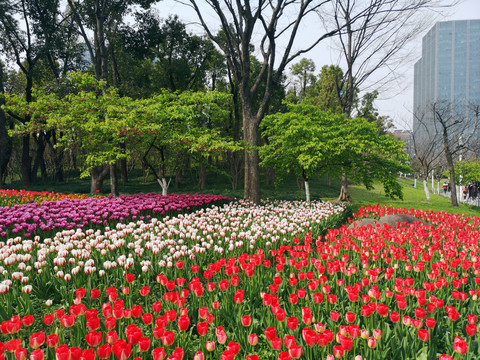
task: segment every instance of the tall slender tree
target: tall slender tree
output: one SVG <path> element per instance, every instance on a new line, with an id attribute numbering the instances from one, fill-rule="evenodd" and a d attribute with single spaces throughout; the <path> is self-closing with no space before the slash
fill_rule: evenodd
<path id="1" fill-rule="evenodd" d="M 261 0 L 255 2 L 248 0 L 240 1 L 222 0 L 191 1 L 184 0 L 180 3 L 189 4 L 197 14 L 201 24 L 209 36 L 218 46 L 224 54 L 233 77 L 238 85 L 243 121 L 243 133 L 246 144 L 245 159 L 244 197 L 256 203 L 260 203 L 260 191 L 259 160 L 257 147 L 259 143 L 259 125 L 267 110 L 275 84 L 279 82 L 287 65 L 295 59 L 313 48 L 323 40 L 336 34 L 339 30 L 326 31 L 312 39 L 311 43 L 300 50 L 296 50 L 294 45 L 301 26 L 310 15 L 318 20 L 318 12 L 322 10 L 328 1 L 315 1 L 311 0 L 293 1 L 277 0 L 273 1 Z M 251 49 L 253 40 L 259 42 L 258 50 L 261 55 L 260 61 L 262 65 L 260 72 L 253 78 L 251 68 Z M 213 24 L 207 20 L 207 13 L 209 9 L 218 20 L 222 36 L 218 36 Z M 261 97 L 258 106 L 254 106 L 254 97 Z M 279 51 L 278 45 L 281 40 L 284 45 L 284 51 Z M 264 88 L 260 91 L 261 82 L 265 84 Z"/>

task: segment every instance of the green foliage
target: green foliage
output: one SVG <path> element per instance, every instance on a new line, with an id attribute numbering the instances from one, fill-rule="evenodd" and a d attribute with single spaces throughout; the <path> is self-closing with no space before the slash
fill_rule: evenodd
<path id="1" fill-rule="evenodd" d="M 36 101 L 28 104 L 23 97 L 12 95 L 6 97 L 8 110 L 21 116 L 28 115 L 32 118 L 29 123 L 17 127 L 12 133 L 17 135 L 52 130 L 58 130 L 58 146 L 67 149 L 73 146 L 78 146 L 85 161 L 82 176 L 88 176 L 91 169 L 101 165 L 115 164 L 121 159 L 128 159 L 135 153 L 147 153 L 152 146 L 172 146 L 177 149 L 208 156 L 209 154 L 239 149 L 228 139 L 220 136 L 219 132 L 207 125 L 211 122 L 217 122 L 228 115 L 230 98 L 228 94 L 213 92 L 206 93 L 196 92 L 173 93 L 168 91 L 146 99 L 135 100 L 128 97 L 120 97 L 116 89 L 106 86 L 105 82 L 87 74 L 73 73 L 70 80 L 74 90 L 64 98 L 38 91 L 34 93 Z M 121 147 L 125 143 L 129 144 L 126 150 Z"/>
<path id="2" fill-rule="evenodd" d="M 262 160 L 261 166 L 270 166 L 274 168 L 279 181 L 284 180 L 288 175 L 301 176 L 307 181 L 314 174 L 329 174 L 333 176 L 345 173 L 355 182 L 364 184 L 367 189 L 371 189 L 375 181 L 382 182 L 386 195 L 392 197 L 402 197 L 402 187 L 397 183 L 396 175 L 399 171 L 406 172 L 410 170 L 406 163 L 408 158 L 403 149 L 402 144 L 389 135 L 378 135 L 376 125 L 362 118 L 352 119 L 340 114 L 335 114 L 323 111 L 317 106 L 304 103 L 299 104 L 287 104 L 289 112 L 285 113 L 279 113 L 265 117 L 262 124 L 266 130 L 262 134 L 270 139 L 268 144 L 259 149 L 259 153 Z"/>
<path id="3" fill-rule="evenodd" d="M 378 96 L 378 91 L 376 90 L 374 91 L 365 93 L 362 98 L 360 106 L 357 107 L 357 116 L 365 119 L 368 121 L 377 125 L 379 133 L 382 134 L 387 134 L 387 130 L 394 126 L 388 116 L 380 116 L 377 109 L 375 108 L 374 103 Z"/>
<path id="4" fill-rule="evenodd" d="M 462 178 L 462 183 L 464 184 L 469 183 L 480 180 L 480 159 L 476 158 L 467 161 L 460 161 L 455 164 L 455 181 L 460 184 L 460 175 Z M 445 177 L 449 178 L 449 171 L 442 173 Z"/>

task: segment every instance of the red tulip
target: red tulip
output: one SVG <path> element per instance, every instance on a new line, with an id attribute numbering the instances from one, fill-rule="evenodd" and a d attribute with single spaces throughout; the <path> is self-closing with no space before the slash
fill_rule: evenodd
<path id="1" fill-rule="evenodd" d="M 109 344 L 105 344 L 100 346 L 97 348 L 97 355 L 98 355 L 100 359 L 107 359 L 110 357 L 112 350 L 111 351 L 111 347 Z"/>
<path id="2" fill-rule="evenodd" d="M 323 301 L 323 294 L 318 292 L 314 294 L 313 298 L 315 303 L 318 304 L 322 303 Z"/>
<path id="3" fill-rule="evenodd" d="M 56 346 L 58 344 L 59 340 L 59 338 L 57 334 L 51 334 L 46 337 L 46 345 L 51 348 Z"/>
<path id="4" fill-rule="evenodd" d="M 100 294 L 100 291 L 99 290 L 94 288 L 93 290 L 92 288 L 90 295 L 91 299 L 95 299 L 99 298 Z"/>
<path id="5" fill-rule="evenodd" d="M 23 325 L 23 326 L 28 327 L 32 325 L 34 320 L 34 319 L 33 315 L 27 315 L 23 317 L 21 321 Z"/>
<path id="6" fill-rule="evenodd" d="M 150 349 L 151 341 L 148 337 L 141 337 L 138 341 L 139 351 L 141 352 L 145 352 L 149 350 Z"/>
<path id="7" fill-rule="evenodd" d="M 127 273 L 125 276 L 127 283 L 132 283 L 134 281 L 135 277 L 136 276 L 132 273 Z"/>
<path id="8" fill-rule="evenodd" d="M 179 317 L 178 322 L 178 326 L 180 331 L 186 331 L 188 328 L 190 324 L 190 320 L 188 316 L 184 315 L 183 315 Z"/>
<path id="9" fill-rule="evenodd" d="M 21 348 L 22 344 L 22 343 L 21 339 L 12 339 L 14 340 L 10 340 L 3 345 L 5 345 L 5 349 L 9 352 L 13 352 L 18 349 Z"/>
<path id="10" fill-rule="evenodd" d="M 62 326 L 69 328 L 73 326 L 75 322 L 75 316 L 71 315 L 65 315 L 61 317 L 60 321 Z"/>
<path id="11" fill-rule="evenodd" d="M 120 360 L 125 360 L 130 356 L 131 352 L 131 344 L 127 343 L 124 339 L 119 339 L 112 347 L 112 351 L 116 357 Z"/>
<path id="12" fill-rule="evenodd" d="M 35 349 L 30 355 L 30 360 L 43 360 L 44 358 L 44 353 L 42 349 Z"/>
<path id="13" fill-rule="evenodd" d="M 91 331 L 97 330 L 100 326 L 100 321 L 98 317 L 91 317 L 87 319 L 86 325 L 87 329 Z"/>
<path id="14" fill-rule="evenodd" d="M 153 359 L 154 360 L 164 360 L 164 359 L 166 355 L 163 347 L 157 347 L 152 351 Z"/>
<path id="15" fill-rule="evenodd" d="M 267 339 L 268 340 L 270 341 L 276 337 L 276 331 L 275 327 L 267 327 L 265 331 L 265 335 Z M 297 325 L 298 323 L 298 318 L 297 320 Z M 288 319 L 287 321 L 287 326 L 288 324 Z"/>
<path id="16" fill-rule="evenodd" d="M 82 351 L 81 360 L 95 360 L 96 354 L 94 350 L 92 349 L 86 349 Z"/>
<path id="17" fill-rule="evenodd" d="M 457 336 L 456 336 L 453 343 L 453 350 L 459 354 L 461 354 L 463 355 L 467 353 L 468 349 L 468 343 L 463 339 Z"/>
<path id="18" fill-rule="evenodd" d="M 272 348 L 275 350 L 280 350 L 282 346 L 282 340 L 278 337 L 274 337 L 271 341 Z"/>
<path id="19" fill-rule="evenodd" d="M 112 345 L 117 342 L 118 336 L 118 335 L 116 331 L 109 331 L 106 336 L 106 340 L 108 344 Z"/>
<path id="20" fill-rule="evenodd" d="M 291 360 L 292 358 L 288 352 L 281 352 L 278 357 L 277 360 Z"/>
<path id="21" fill-rule="evenodd" d="M 207 334 L 209 326 L 207 322 L 199 322 L 201 323 L 197 323 L 197 331 L 200 336 L 205 336 Z"/>
<path id="22" fill-rule="evenodd" d="M 400 314 L 397 312 L 391 312 L 390 314 L 390 318 L 392 322 L 397 323 L 400 321 Z"/>
<path id="23" fill-rule="evenodd" d="M 14 351 L 15 359 L 17 360 L 25 360 L 27 357 L 27 349 L 24 347 L 18 349 Z M 1 353 L 3 356 L 3 351 Z"/>
<path id="24" fill-rule="evenodd" d="M 150 292 L 150 288 L 149 286 L 145 286 L 143 287 L 139 290 L 141 295 L 144 296 L 148 296 Z"/>
<path id="25" fill-rule="evenodd" d="M 215 348 L 215 342 L 213 341 L 207 341 L 205 345 L 206 348 L 208 352 L 213 352 Z"/>
<path id="26" fill-rule="evenodd" d="M 330 313 L 330 317 L 333 321 L 337 322 L 335 321 L 338 321 L 340 315 L 339 313 L 335 311 L 331 311 Z"/>
<path id="27" fill-rule="evenodd" d="M 294 331 L 298 326 L 298 318 L 294 317 L 289 317 L 287 320 L 287 325 L 290 330 Z"/>
<path id="28" fill-rule="evenodd" d="M 476 335 L 477 331 L 477 326 L 474 324 L 467 324 L 466 327 L 466 333 L 470 336 L 472 337 Z"/>
<path id="29" fill-rule="evenodd" d="M 345 315 L 345 318 L 348 323 L 353 323 L 355 320 L 355 314 L 351 312 L 347 312 Z"/>
<path id="30" fill-rule="evenodd" d="M 430 337 L 429 333 L 427 329 L 418 329 L 418 335 L 421 341 L 427 342 L 428 341 Z"/>
<path id="31" fill-rule="evenodd" d="M 101 331 L 96 332 L 92 331 L 89 332 L 89 333 L 85 335 L 85 339 L 87 343 L 90 347 L 96 347 L 101 343 L 103 335 Z"/>
<path id="32" fill-rule="evenodd" d="M 246 358 L 246 360 L 259 360 L 259 356 L 255 354 L 253 355 L 248 355 Z"/>
<path id="33" fill-rule="evenodd" d="M 241 320 L 242 321 L 242 325 L 245 327 L 249 327 L 251 324 L 252 320 L 250 315 L 244 315 Z"/>
<path id="34" fill-rule="evenodd" d="M 293 344 L 289 349 L 288 353 L 291 357 L 293 359 L 299 359 L 301 356 L 303 351 L 300 345 Z"/>
<path id="35" fill-rule="evenodd" d="M 40 347 L 45 341 L 45 333 L 41 331 L 35 333 L 30 336 L 30 347 L 34 349 L 36 349 Z"/>
<path id="36" fill-rule="evenodd" d="M 436 326 L 436 322 L 435 319 L 431 318 L 427 318 L 425 321 L 425 323 L 427 327 L 428 328 L 432 328 L 432 329 Z"/>
<path id="37" fill-rule="evenodd" d="M 54 320 L 54 316 L 53 314 L 50 314 L 43 316 L 43 322 L 48 326 L 52 324 Z"/>
<path id="38" fill-rule="evenodd" d="M 236 356 L 239 352 L 240 348 L 240 344 L 237 343 L 233 341 L 230 341 L 227 346 L 227 350 L 229 350 L 233 352 Z"/>
<path id="39" fill-rule="evenodd" d="M 253 346 L 257 345 L 259 340 L 257 335 L 255 333 L 248 335 L 248 341 L 251 346 Z"/>
<path id="40" fill-rule="evenodd" d="M 163 334 L 162 339 L 162 341 L 163 345 L 167 347 L 173 344 L 175 336 L 174 332 L 172 331 L 167 331 Z"/>
<path id="41" fill-rule="evenodd" d="M 64 345 L 60 345 L 55 348 L 55 356 L 56 360 L 69 360 L 71 357 L 71 353 L 69 348 L 68 345 L 62 344 Z"/>
<path id="42" fill-rule="evenodd" d="M 203 352 L 199 351 L 195 353 L 193 360 L 204 360 L 205 358 Z"/>
<path id="43" fill-rule="evenodd" d="M 69 349 L 70 355 L 70 360 L 79 360 L 81 359 L 82 351 L 79 347 L 72 347 Z"/>

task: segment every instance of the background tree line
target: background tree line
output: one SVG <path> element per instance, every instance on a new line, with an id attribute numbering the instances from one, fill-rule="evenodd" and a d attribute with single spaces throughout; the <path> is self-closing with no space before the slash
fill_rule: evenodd
<path id="1" fill-rule="evenodd" d="M 418 32 L 417 13 L 434 5 L 433 1 L 382 0 L 353 2 L 331 1 L 272 2 L 188 1 L 204 30 L 204 35 L 192 34 L 176 15 L 163 20 L 152 11 L 155 0 L 85 0 L 81 1 L 37 0 L 0 0 L 0 48 L 5 57 L 0 62 L 0 90 L 3 94 L 0 115 L 0 180 L 19 177 L 24 187 L 50 178 L 64 182 L 66 172 L 73 169 L 91 177 L 91 192 L 101 190 L 104 179 L 110 178 L 112 192 L 117 193 L 117 178 L 126 183 L 131 169 L 140 168 L 153 174 L 164 189 L 169 177 L 181 182 L 186 171 L 197 169 L 199 187 L 206 187 L 206 171 L 216 171 L 228 175 L 234 188 L 238 187 L 243 177 L 245 197 L 255 202 L 260 200 L 260 164 L 259 149 L 270 144 L 269 122 L 262 123 L 264 116 L 291 112 L 293 108 L 286 103 L 315 107 L 319 111 L 349 119 L 365 119 L 365 124 L 375 124 L 376 139 L 383 139 L 390 122 L 376 112 L 374 102 L 378 92 L 362 93 L 362 84 L 376 71 L 398 59 L 402 46 Z M 396 160 L 392 168 L 385 167 L 383 175 L 370 171 L 368 142 L 359 142 L 360 161 L 351 161 L 343 155 L 342 164 L 334 171 L 335 161 L 328 162 L 328 174 L 343 177 L 340 200 L 348 200 L 347 175 L 370 186 L 373 180 L 383 181 L 404 165 L 404 158 L 398 146 L 388 147 L 378 144 L 377 160 L 391 152 Z M 324 66 L 317 75 L 311 61 L 301 57 L 324 39 L 336 37 L 345 61 L 343 70 L 337 66 Z M 299 29 L 308 19 L 325 19 L 315 38 L 302 48 L 295 47 Z M 352 142 L 361 129 L 345 124 L 343 136 Z M 216 27 L 204 20 L 208 10 L 219 18 Z M 269 181 L 275 181 L 275 166 L 271 163 L 265 171 Z M 277 140 L 277 149 L 288 145 Z M 287 79 L 288 68 L 295 79 Z M 312 140 L 299 137 L 297 143 Z M 314 126 L 328 126 L 326 122 Z"/>

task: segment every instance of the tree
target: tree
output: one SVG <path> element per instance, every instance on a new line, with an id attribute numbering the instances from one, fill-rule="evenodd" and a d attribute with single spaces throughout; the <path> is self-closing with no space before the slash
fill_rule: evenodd
<path id="1" fill-rule="evenodd" d="M 412 132 L 413 140 L 414 156 L 412 160 L 412 166 L 422 178 L 422 181 L 425 194 L 427 200 L 430 201 L 430 193 L 427 182 L 428 178 L 435 168 L 439 166 L 442 153 L 441 149 L 438 145 L 441 140 L 440 139 L 436 128 L 428 125 L 428 121 L 425 120 L 425 116 L 423 114 L 421 117 L 414 120 L 415 127 Z"/>
<path id="2" fill-rule="evenodd" d="M 347 173 L 354 181 L 364 184 L 368 189 L 372 188 L 375 181 L 379 181 L 383 184 L 386 195 L 393 197 L 402 197 L 401 185 L 396 180 L 399 171 L 406 172 L 410 169 L 406 164 L 408 157 L 404 152 L 402 144 L 389 135 L 379 135 L 375 124 L 369 122 L 362 118 L 352 119 L 342 114 L 335 114 L 321 110 L 320 107 L 303 102 L 299 104 L 288 104 L 288 112 L 270 115 L 265 117 L 261 125 L 265 127 L 264 135 L 268 136 L 270 142 L 260 149 L 262 165 L 273 166 L 282 178 L 291 174 L 302 177 L 305 183 L 306 200 L 310 202 L 309 181 L 312 175 L 329 173 L 338 174 Z"/>
<path id="3" fill-rule="evenodd" d="M 446 101 L 440 101 L 433 104 L 431 110 L 433 114 L 434 126 L 438 130 L 439 136 L 442 142 L 445 158 L 450 176 L 451 192 L 451 200 L 452 206 L 458 207 L 458 201 L 456 187 L 454 157 L 467 149 L 470 141 L 476 133 L 479 126 L 479 122 L 480 106 L 476 104 L 471 104 L 467 106 L 463 101 L 454 102 Z M 467 116 L 464 114 L 467 108 Z"/>
<path id="4" fill-rule="evenodd" d="M 12 143 L 10 138 L 7 132 L 8 127 L 7 122 L 7 116 L 5 112 L 2 107 L 5 103 L 5 100 L 3 96 L 5 92 L 4 87 L 4 79 L 3 64 L 0 60 L 0 149 L 3 149 L 0 152 L 0 187 L 4 182 L 6 176 L 6 172 L 7 166 L 10 160 L 12 149 Z"/>
<path id="5" fill-rule="evenodd" d="M 311 99 L 312 103 L 318 105 L 321 109 L 335 113 L 342 113 L 342 96 L 344 96 L 343 85 L 342 81 L 343 77 L 343 70 L 338 66 L 332 65 L 328 66 L 323 66 L 315 84 L 309 95 L 309 99 Z"/>
<path id="6" fill-rule="evenodd" d="M 455 175 L 457 183 L 463 182 L 466 183 L 473 183 L 480 180 L 480 159 L 474 158 L 467 161 L 460 161 L 455 164 Z"/>
<path id="7" fill-rule="evenodd" d="M 379 115 L 378 110 L 375 108 L 374 103 L 378 96 L 378 91 L 374 90 L 373 92 L 368 92 L 363 95 L 360 106 L 357 108 L 357 112 L 356 116 L 366 119 L 370 122 L 376 124 L 379 134 L 386 134 L 388 130 L 394 126 L 388 116 L 383 116 Z"/>
<path id="8" fill-rule="evenodd" d="M 355 93 L 360 90 L 374 73 L 386 71 L 384 78 L 389 80 L 405 56 L 406 44 L 416 38 L 418 34 L 430 24 L 425 18 L 425 14 L 422 10 L 431 8 L 437 5 L 436 0 L 365 0 L 355 1 L 333 0 L 331 12 L 333 20 L 337 28 L 338 39 L 345 66 L 345 72 L 343 80 L 344 95 L 341 99 L 342 110 L 348 117 L 353 116 Z M 342 182 L 339 201 L 350 201 L 347 176 L 342 176 Z"/>
<path id="9" fill-rule="evenodd" d="M 290 67 L 290 71 L 292 75 L 296 78 L 294 82 L 294 94 L 297 98 L 297 93 L 296 89 L 298 85 L 299 91 L 298 98 L 301 100 L 305 98 L 307 93 L 307 88 L 312 86 L 315 84 L 316 78 L 314 74 L 315 68 L 314 62 L 310 59 L 302 58 L 298 63 L 294 64 Z"/>
<path id="10" fill-rule="evenodd" d="M 79 145 L 84 161 L 82 177 L 91 175 L 91 193 L 101 189 L 101 184 L 95 183 L 99 179 L 91 172 L 98 168 L 108 169 L 106 166 L 131 157 L 134 152 L 141 154 L 145 160 L 152 149 L 158 149 L 161 154 L 167 146 L 175 146 L 197 154 L 207 155 L 216 151 L 222 151 L 235 149 L 234 145 L 215 131 L 199 125 L 199 119 L 213 118 L 226 116 L 228 107 L 229 95 L 214 92 L 206 93 L 173 93 L 166 91 L 156 96 L 146 99 L 134 99 L 119 96 L 117 89 L 107 86 L 105 81 L 96 79 L 92 75 L 75 73 L 71 78 L 72 85 L 76 91 L 62 98 L 55 94 L 46 94 L 39 91 L 35 93 L 36 102 L 28 103 L 21 97 L 12 95 L 6 97 L 8 110 L 23 115 L 31 116 L 31 121 L 15 130 L 14 134 L 34 133 L 56 129 L 60 131 L 58 145 L 67 148 Z M 167 186 L 164 172 L 156 176 L 165 193 Z M 125 151 L 121 151 L 124 143 L 131 144 Z M 164 164 L 159 165 L 164 169 Z"/>
<path id="11" fill-rule="evenodd" d="M 188 2 L 197 14 L 201 24 L 209 37 L 217 44 L 225 56 L 227 64 L 238 86 L 242 109 L 243 123 L 243 135 L 247 146 L 245 150 L 245 176 L 244 197 L 256 203 L 260 202 L 259 160 L 257 147 L 259 143 L 259 125 L 267 110 L 273 91 L 274 85 L 279 82 L 287 65 L 299 56 L 316 46 L 320 41 L 335 34 L 338 30 L 328 31 L 313 39 L 310 45 L 296 52 L 293 46 L 298 33 L 298 29 L 307 17 L 316 15 L 325 3 L 306 0 L 300 2 L 279 0 L 273 1 L 260 0 L 254 4 L 249 0 L 232 2 L 228 0 L 223 1 L 213 0 L 205 1 L 207 8 L 211 9 L 219 21 L 221 30 L 221 36 L 214 31 L 211 23 L 207 20 L 205 6 L 200 7 L 200 1 L 190 0 Z M 256 77 L 252 79 L 251 64 L 251 44 L 256 36 L 260 36 L 258 49 L 261 54 L 261 70 Z M 285 38 L 285 49 L 277 60 L 277 50 L 278 42 Z M 261 100 L 257 107 L 253 107 L 253 100 L 257 95 Z M 259 87 L 262 82 L 266 85 L 261 93 Z M 187 1 L 179 1 L 186 4 Z"/>

